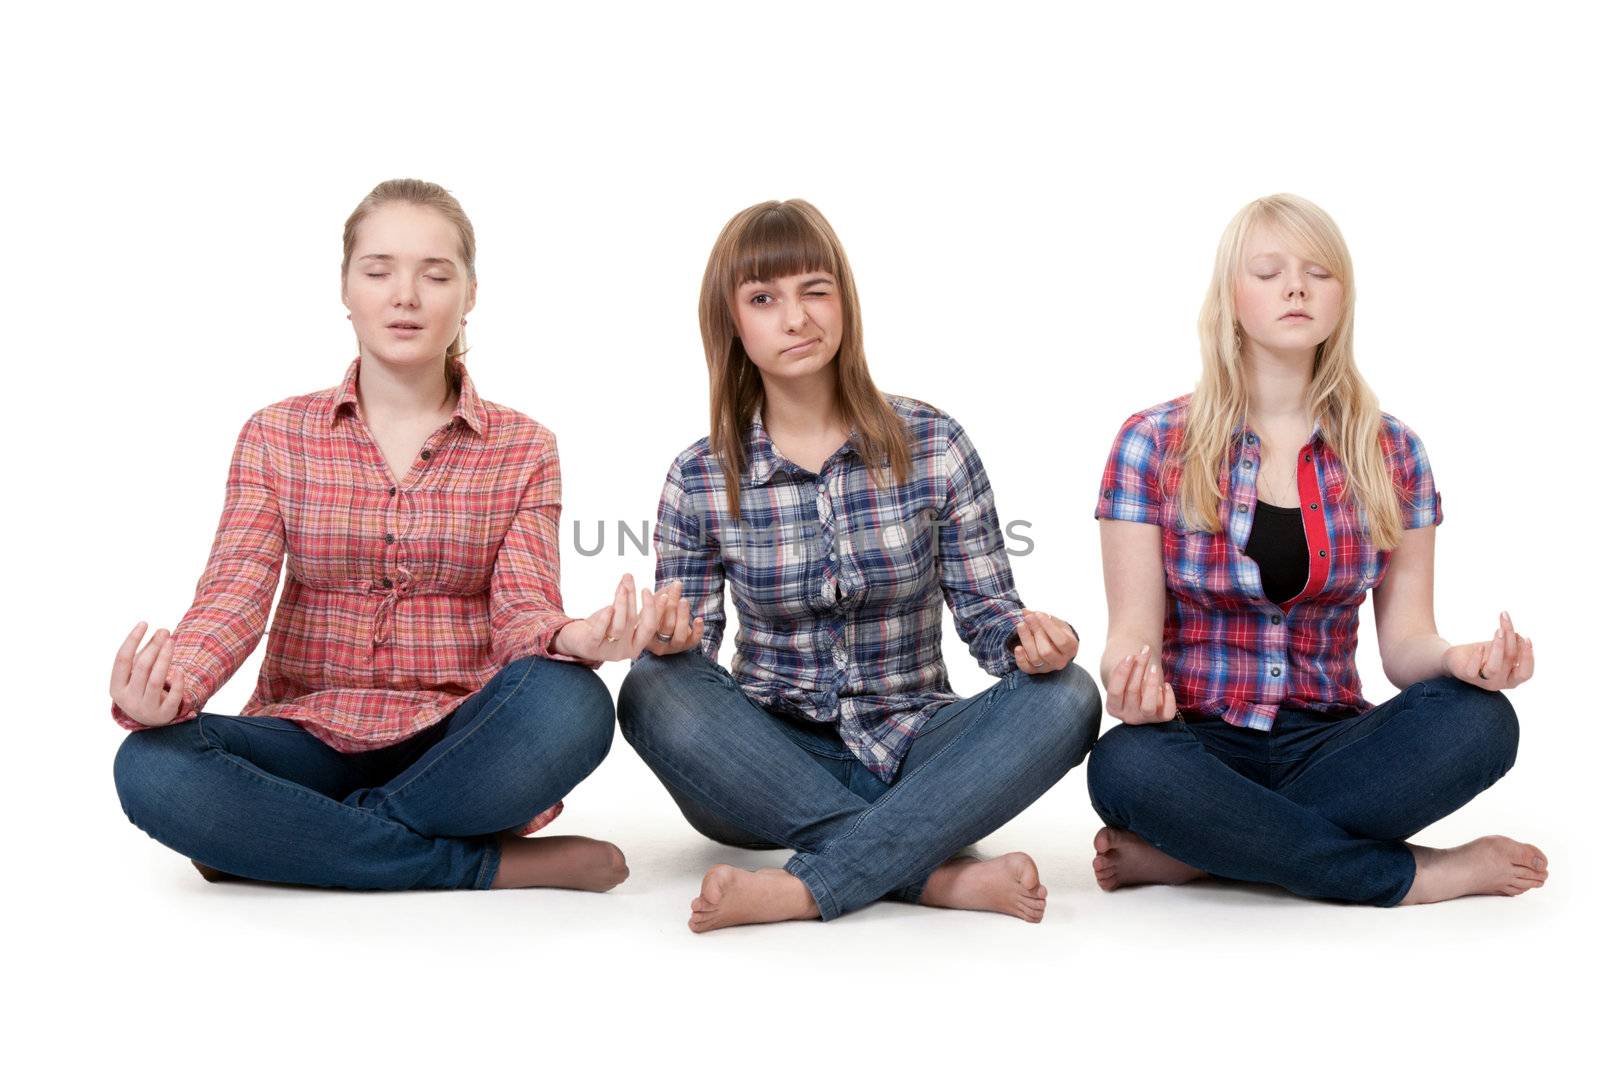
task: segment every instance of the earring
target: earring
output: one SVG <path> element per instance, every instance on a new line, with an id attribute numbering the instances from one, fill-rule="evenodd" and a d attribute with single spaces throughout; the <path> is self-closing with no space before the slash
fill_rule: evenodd
<path id="1" fill-rule="evenodd" d="M 463 317 L 460 321 L 460 325 L 464 327 L 467 325 L 467 319 Z"/>

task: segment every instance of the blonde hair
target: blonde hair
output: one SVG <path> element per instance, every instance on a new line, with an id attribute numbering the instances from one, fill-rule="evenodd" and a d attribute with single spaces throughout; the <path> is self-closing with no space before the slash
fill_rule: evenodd
<path id="1" fill-rule="evenodd" d="M 446 189 L 435 183 L 414 179 L 392 179 L 381 182 L 373 188 L 348 217 L 343 229 L 343 256 L 341 266 L 341 286 L 346 278 L 361 223 L 376 209 L 389 203 L 401 203 L 430 208 L 438 212 L 456 228 L 464 267 L 469 284 L 476 281 L 475 264 L 476 244 L 473 226 L 457 199 Z M 463 361 L 467 350 L 463 327 L 457 333 L 446 350 L 446 373 L 452 389 L 459 389 Z"/>
<path id="2" fill-rule="evenodd" d="M 858 450 L 876 480 L 887 457 L 896 482 L 908 478 L 911 457 L 900 418 L 872 382 L 865 359 L 859 301 L 850 266 L 837 236 L 823 215 L 804 199 L 758 203 L 736 214 L 724 227 L 710 254 L 700 291 L 699 318 L 709 375 L 711 416 L 710 445 L 723 470 L 731 518 L 739 520 L 739 484 L 743 472 L 745 435 L 764 396 L 762 381 L 738 337 L 733 307 L 736 290 L 747 281 L 765 281 L 811 271 L 827 271 L 838 281 L 844 324 L 837 357 L 837 404 L 858 435 Z"/>
<path id="3" fill-rule="evenodd" d="M 1346 485 L 1367 517 L 1369 539 L 1380 549 L 1391 550 L 1399 543 L 1401 525 L 1396 478 L 1390 471 L 1381 443 L 1382 417 L 1375 395 L 1357 370 L 1353 357 L 1354 277 L 1349 251 L 1335 222 L 1314 203 L 1292 194 L 1278 194 L 1255 200 L 1241 209 L 1223 232 L 1199 320 L 1203 372 L 1189 403 L 1180 458 L 1179 502 L 1187 524 L 1214 533 L 1222 529 L 1220 510 L 1227 490 L 1231 441 L 1249 415 L 1241 332 L 1234 300 L 1234 287 L 1241 272 L 1244 247 L 1251 233 L 1264 226 L 1275 230 L 1304 257 L 1320 263 L 1343 285 L 1341 313 L 1330 335 L 1316 350 L 1308 396 L 1309 408 L 1320 423 L 1324 437 L 1346 471 Z"/>

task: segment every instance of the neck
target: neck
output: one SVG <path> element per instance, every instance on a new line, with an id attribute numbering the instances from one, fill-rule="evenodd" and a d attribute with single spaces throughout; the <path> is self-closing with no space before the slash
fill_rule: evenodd
<path id="1" fill-rule="evenodd" d="M 446 371 L 446 359 L 443 355 L 427 363 L 408 366 L 396 366 L 363 352 L 357 386 L 358 401 L 364 418 L 391 421 L 426 418 L 435 415 L 453 404 L 454 395 Z"/>
<path id="2" fill-rule="evenodd" d="M 801 379 L 779 379 L 763 375 L 762 419 L 769 433 L 801 437 L 837 431 L 841 428 L 841 413 L 837 398 L 837 369 L 831 362 L 824 370 Z"/>
<path id="3" fill-rule="evenodd" d="M 1252 418 L 1278 419 L 1295 418 L 1309 420 L 1309 394 L 1316 349 L 1285 350 L 1266 348 L 1247 338 L 1243 353 L 1249 408 Z"/>

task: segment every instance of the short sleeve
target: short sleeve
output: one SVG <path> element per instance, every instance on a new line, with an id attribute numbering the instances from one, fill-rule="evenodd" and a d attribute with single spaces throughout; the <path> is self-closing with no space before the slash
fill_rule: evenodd
<path id="1" fill-rule="evenodd" d="M 1157 524 L 1161 523 L 1161 484 L 1160 480 L 1161 442 L 1158 430 L 1142 412 L 1127 419 L 1118 432 L 1100 482 L 1095 518 Z"/>
<path id="2" fill-rule="evenodd" d="M 1436 525 L 1442 522 L 1442 499 L 1435 483 L 1430 463 L 1420 438 L 1408 427 L 1391 416 L 1386 416 L 1386 454 L 1397 490 L 1402 527 L 1409 529 Z"/>

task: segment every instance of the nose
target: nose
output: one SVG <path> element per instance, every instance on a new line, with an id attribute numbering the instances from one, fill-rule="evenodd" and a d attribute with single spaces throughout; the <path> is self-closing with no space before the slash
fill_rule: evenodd
<path id="1" fill-rule="evenodd" d="M 1285 297 L 1289 299 L 1299 298 L 1303 300 L 1307 294 L 1307 284 L 1302 273 L 1286 271 L 1285 276 L 1286 282 Z"/>
<path id="2" fill-rule="evenodd" d="M 397 272 L 397 280 L 393 297 L 395 306 L 400 307 L 414 308 L 418 306 L 417 295 L 418 291 L 414 278 L 403 272 Z"/>
<path id="3" fill-rule="evenodd" d="M 785 306 L 784 317 L 784 326 L 787 332 L 794 333 L 803 328 L 809 318 L 802 300 L 789 301 Z"/>

